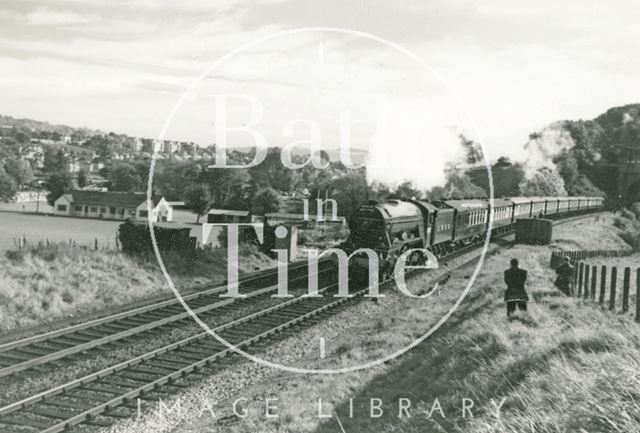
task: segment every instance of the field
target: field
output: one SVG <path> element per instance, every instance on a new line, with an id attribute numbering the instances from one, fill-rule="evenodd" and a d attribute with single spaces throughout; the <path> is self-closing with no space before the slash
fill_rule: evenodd
<path id="1" fill-rule="evenodd" d="M 114 248 L 117 229 L 120 222 L 114 221 L 35 215 L 10 212 L 0 212 L 0 251 L 15 247 L 15 241 L 19 238 L 26 238 L 27 242 L 36 243 L 40 241 L 65 242 L 72 240 L 79 245 L 94 245 L 95 239 L 98 239 L 99 246 Z"/>
<path id="2" fill-rule="evenodd" d="M 0 251 L 13 248 L 18 238 L 26 238 L 28 242 L 36 243 L 40 241 L 67 242 L 71 239 L 78 245 L 84 245 L 93 246 L 97 238 L 100 247 L 114 248 L 117 229 L 121 221 L 102 220 L 83 218 L 61 217 L 14 212 L 0 212 Z M 195 219 L 190 212 L 181 210 L 175 212 L 176 222 L 183 222 L 192 223 Z M 201 235 L 200 226 L 193 225 L 191 235 L 200 239 Z M 20 206 L 20 204 L 11 204 L 15 206 Z"/>
<path id="3" fill-rule="evenodd" d="M 556 240 L 551 247 L 517 245 L 500 251 L 487 259 L 476 283 L 465 301 L 435 334 L 401 357 L 370 369 L 339 375 L 302 375 L 285 372 L 272 372 L 258 382 L 231 372 L 227 378 L 249 382 L 239 393 L 221 396 L 215 383 L 194 388 L 194 398 L 210 395 L 217 403 L 214 417 L 197 412 L 198 406 L 181 416 L 184 422 L 154 417 L 113 431 L 124 432 L 145 431 L 183 433 L 222 430 L 236 433 L 263 432 L 469 432 L 473 433 L 588 432 L 640 432 L 640 410 L 636 402 L 640 400 L 640 340 L 637 326 L 629 315 L 613 314 L 578 299 L 565 297 L 553 287 L 554 272 L 548 267 L 550 251 L 560 249 L 625 248 L 611 217 L 596 222 L 591 218 L 554 228 Z M 377 318 L 356 321 L 350 329 L 342 329 L 336 334 L 327 333 L 327 356 L 320 360 L 315 342 L 311 342 L 295 365 L 310 368 L 324 367 L 341 368 L 386 354 L 412 341 L 430 327 L 454 301 L 472 273 L 468 269 L 456 272 L 443 288 L 436 303 L 424 303 L 398 296 L 367 308 L 377 310 Z M 502 272 L 512 257 L 520 258 L 522 266 L 528 270 L 529 311 L 507 321 L 504 306 Z M 244 397 L 247 418 L 238 418 L 231 413 L 232 402 Z M 266 418 L 265 398 L 276 399 L 278 418 Z M 409 416 L 400 416 L 399 400 L 410 401 Z M 419 276 L 409 281 L 409 287 L 419 287 L 429 280 Z M 380 410 L 371 416 L 371 399 L 380 399 Z M 325 417 L 319 417 L 318 399 L 322 399 Z M 228 386 L 222 374 L 216 382 Z M 354 416 L 350 416 L 351 398 Z"/>

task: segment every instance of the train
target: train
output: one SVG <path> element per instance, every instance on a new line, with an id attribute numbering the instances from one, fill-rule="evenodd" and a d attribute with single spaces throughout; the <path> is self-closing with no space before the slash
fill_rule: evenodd
<path id="1" fill-rule="evenodd" d="M 350 254 L 362 248 L 367 248 L 375 251 L 378 257 L 379 275 L 383 280 L 391 276 L 398 257 L 410 249 L 422 249 L 430 251 L 437 257 L 441 257 L 467 246 L 483 242 L 487 236 L 501 235 L 512 230 L 517 220 L 523 218 L 556 218 L 598 210 L 604 207 L 604 197 L 512 197 L 495 199 L 492 203 L 485 199 L 457 199 L 434 201 L 407 199 L 390 199 L 383 201 L 369 201 L 361 205 L 349 220 L 350 235 L 341 248 Z M 418 265 L 424 263 L 427 258 L 423 251 L 413 251 L 407 260 L 407 265 Z M 368 268 L 368 257 L 357 253 L 354 257 L 356 268 L 364 269 Z M 489 234 L 489 215 L 493 215 L 493 227 Z"/>

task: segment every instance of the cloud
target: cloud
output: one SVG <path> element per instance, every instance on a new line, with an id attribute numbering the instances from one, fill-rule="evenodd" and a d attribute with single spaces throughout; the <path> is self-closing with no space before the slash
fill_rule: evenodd
<path id="1" fill-rule="evenodd" d="M 72 11 L 51 9 L 47 7 L 38 7 L 37 9 L 27 15 L 27 20 L 29 24 L 36 26 L 61 26 L 68 25 L 85 24 L 93 21 L 97 18 L 95 15 L 81 14 Z"/>
<path id="2" fill-rule="evenodd" d="M 353 28 L 385 37 L 414 52 L 440 72 L 479 123 L 490 160 L 502 155 L 523 160 L 528 134 L 558 119 L 593 118 L 611 106 L 640 101 L 640 57 L 635 55 L 640 49 L 640 8 L 629 0 L 617 7 L 595 0 L 542 1 L 525 3 L 506 0 L 487 0 L 481 3 L 462 0 L 345 2 L 340 0 L 188 0 L 176 2 L 156 0 L 68 0 L 58 1 L 32 0 L 28 2 L 10 2 L 0 10 L 0 94 L 0 112 L 75 124 L 91 123 L 94 127 L 141 135 L 153 135 L 182 88 L 230 50 L 268 33 L 312 24 Z M 249 50 L 221 67 L 206 84 L 210 93 L 232 90 L 264 97 L 266 126 L 282 141 L 282 120 L 294 116 L 317 116 L 326 143 L 336 147 L 336 110 L 342 106 L 354 108 L 354 117 L 369 119 L 368 104 L 359 95 L 375 84 L 375 92 L 393 94 L 400 99 L 419 94 L 429 100 L 434 93 L 428 84 L 418 86 L 414 66 L 393 54 L 382 56 L 376 46 L 363 40 L 299 35 Z M 428 147 L 431 151 L 420 158 L 432 160 L 428 173 L 417 164 L 417 157 L 410 162 L 426 184 L 435 179 L 434 168 L 445 154 L 433 148 L 454 149 L 437 143 L 454 143 L 448 127 L 460 128 L 457 116 L 433 122 L 437 98 L 431 106 L 402 111 L 404 119 L 420 114 L 432 122 L 416 133 L 429 145 L 414 149 L 417 155 Z M 191 141 L 195 115 L 188 113 L 182 129 L 174 137 Z M 203 136 L 210 143 L 211 111 L 203 111 Z M 317 64 L 319 41 L 324 43 L 325 66 Z M 370 130 L 359 124 L 354 126 L 354 141 Z M 326 68 L 335 63 L 345 73 L 332 75 Z M 398 159 L 397 173 L 407 162 Z M 389 141 L 398 135 L 392 131 Z"/>

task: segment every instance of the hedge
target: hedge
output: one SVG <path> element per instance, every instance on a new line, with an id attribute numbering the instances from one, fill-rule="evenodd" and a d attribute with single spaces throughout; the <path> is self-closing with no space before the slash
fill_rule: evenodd
<path id="1" fill-rule="evenodd" d="M 147 222 L 135 222 L 129 218 L 119 226 L 118 236 L 123 252 L 131 254 L 144 254 L 153 252 L 153 246 Z M 154 225 L 154 233 L 159 251 L 178 251 L 184 253 L 194 253 L 196 245 L 196 238 L 189 236 L 190 232 L 190 228 L 186 227 L 172 227 L 158 223 Z"/>

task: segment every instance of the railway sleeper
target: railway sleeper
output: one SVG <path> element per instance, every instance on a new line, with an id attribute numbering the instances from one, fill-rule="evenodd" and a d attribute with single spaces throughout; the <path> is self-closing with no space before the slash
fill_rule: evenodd
<path id="1" fill-rule="evenodd" d="M 207 356 L 203 356 L 189 353 L 190 352 L 181 351 L 179 348 L 177 351 L 173 352 L 172 353 L 173 356 L 184 358 L 188 360 L 197 361 L 199 361 L 205 358 Z"/>
<path id="2" fill-rule="evenodd" d="M 103 338 L 111 334 L 107 332 L 102 332 L 97 329 L 91 328 L 87 328 L 89 329 L 85 329 L 78 331 L 77 331 L 73 334 L 78 334 L 84 336 L 89 337 L 93 339 L 98 339 Z"/>
<path id="3" fill-rule="evenodd" d="M 103 386 L 101 386 L 101 384 L 95 382 L 91 382 L 82 386 L 82 389 L 108 394 L 112 394 L 115 396 L 119 395 L 120 392 L 121 394 L 121 390 L 116 389 L 112 387 L 111 388 Z"/>
<path id="4" fill-rule="evenodd" d="M 89 393 L 83 392 L 83 388 L 78 388 L 66 392 L 65 395 L 71 398 L 83 401 L 87 400 L 91 401 L 106 402 L 110 401 L 113 398 L 97 395 L 94 393 Z"/>
<path id="5" fill-rule="evenodd" d="M 109 330 L 110 328 L 113 332 L 111 333 L 118 333 L 124 331 L 126 331 L 132 329 L 132 327 L 121 324 L 114 322 L 110 322 L 103 325 L 101 326 Z"/>
<path id="6" fill-rule="evenodd" d="M 91 408 L 78 403 L 71 402 L 57 398 L 52 399 L 46 399 L 42 401 L 42 404 L 58 407 L 62 407 L 80 410 L 83 412 Z"/>
<path id="7" fill-rule="evenodd" d="M 16 349 L 9 352 L 4 352 L 0 355 L 0 359 L 2 362 L 6 362 L 5 359 L 14 360 L 16 360 L 9 365 L 12 365 L 16 363 L 15 361 L 19 361 L 22 362 L 27 361 L 33 358 L 31 355 L 27 354 L 23 354 L 18 350 L 20 349 Z"/>
<path id="8" fill-rule="evenodd" d="M 156 365 L 160 368 L 164 368 L 168 371 L 175 372 L 185 366 L 184 364 L 180 364 L 180 365 L 173 363 L 169 362 L 165 362 L 162 360 L 153 359 L 149 361 L 151 366 Z"/>
<path id="9" fill-rule="evenodd" d="M 29 407 L 26 411 L 30 413 L 36 414 L 47 418 L 60 419 L 68 419 L 78 414 L 76 414 L 71 412 L 46 410 L 46 408 L 34 407 Z"/>
<path id="10" fill-rule="evenodd" d="M 172 354 L 163 354 L 162 356 L 158 358 L 154 358 L 170 364 L 177 365 L 179 369 L 181 365 L 183 367 L 184 367 L 192 365 L 194 363 L 191 361 L 183 358 L 179 358 Z"/>
<path id="11" fill-rule="evenodd" d="M 149 373 L 135 371 L 131 370 L 122 371 L 117 374 L 122 377 L 140 382 L 144 384 L 157 379 L 159 377 L 153 377 L 153 378 L 146 376 Z M 161 377 L 162 375 L 156 372 L 156 375 Z"/>
<path id="12" fill-rule="evenodd" d="M 53 352 L 44 347 L 40 346 L 35 346 L 31 345 L 29 346 L 24 346 L 20 347 L 20 351 L 21 353 L 25 353 L 36 356 L 36 357 L 45 356 Z"/>
<path id="13" fill-rule="evenodd" d="M 194 354 L 195 356 L 199 356 L 203 358 L 205 358 L 214 354 L 219 350 L 211 351 L 203 350 L 193 347 L 189 347 L 187 348 L 181 348 L 181 351 Z"/>
<path id="14" fill-rule="evenodd" d="M 51 424 L 46 424 L 43 422 L 37 420 L 12 417 L 5 417 L 0 420 L 1 423 L 35 428 L 43 430 L 51 427 Z"/>
<path id="15" fill-rule="evenodd" d="M 145 320 L 142 318 L 138 318 L 134 316 L 133 317 L 129 317 L 121 319 L 118 323 L 121 324 L 128 326 L 129 330 L 131 328 L 135 328 L 135 327 L 147 325 L 147 324 L 151 322 L 149 320 Z"/>
<path id="16" fill-rule="evenodd" d="M 122 388 L 134 389 L 139 387 L 141 381 L 134 381 L 137 383 L 132 383 L 132 381 L 121 380 L 121 378 L 117 376 L 112 375 L 101 379 L 95 383 L 103 383 L 107 385 L 118 386 Z"/>
<path id="17" fill-rule="evenodd" d="M 171 369 L 157 365 L 150 361 L 148 361 L 141 365 L 137 365 L 135 368 L 135 371 L 145 372 L 145 373 L 157 375 L 164 375 L 172 373 L 176 371 L 176 369 Z"/>

